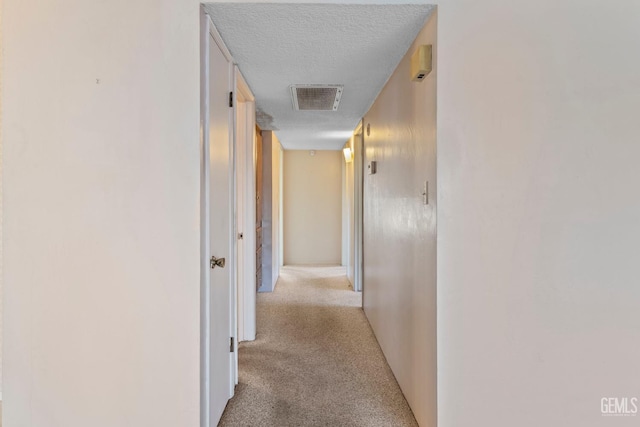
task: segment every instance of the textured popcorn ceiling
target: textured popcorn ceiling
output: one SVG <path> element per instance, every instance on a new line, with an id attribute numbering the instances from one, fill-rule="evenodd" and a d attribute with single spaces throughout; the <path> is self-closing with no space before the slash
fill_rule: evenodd
<path id="1" fill-rule="evenodd" d="M 285 149 L 340 149 L 378 94 L 433 10 L 433 5 L 419 4 L 385 5 L 381 4 L 353 5 L 338 4 L 246 3 L 212 3 L 205 6 L 213 21 L 256 97 L 259 123 L 263 129 L 274 129 Z M 289 87 L 293 84 L 344 84 L 344 90 L 338 111 L 297 111 L 293 109 Z"/>

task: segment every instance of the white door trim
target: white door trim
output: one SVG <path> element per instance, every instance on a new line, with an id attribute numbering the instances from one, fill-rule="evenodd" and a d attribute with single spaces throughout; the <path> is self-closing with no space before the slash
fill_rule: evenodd
<path id="1" fill-rule="evenodd" d="M 230 169 L 229 186 L 230 195 L 229 206 L 229 218 L 233 219 L 229 231 L 229 255 L 233 258 L 229 260 L 230 289 L 229 312 L 231 317 L 229 325 L 230 325 L 229 336 L 233 338 L 233 352 L 230 352 L 230 363 L 231 365 L 229 383 L 229 396 L 233 398 L 235 386 L 238 382 L 237 317 L 237 232 L 236 205 L 237 205 L 236 174 L 236 147 L 235 143 L 236 125 L 235 113 L 237 102 L 235 99 L 235 63 L 215 27 L 211 21 L 210 28 L 210 34 L 216 42 L 229 62 L 229 78 L 228 87 L 232 97 L 233 108 L 229 108 L 229 165 Z"/>
<path id="2" fill-rule="evenodd" d="M 209 153 L 206 136 L 209 132 L 208 112 L 209 108 L 209 47 L 209 19 L 201 6 L 200 17 L 200 55 L 201 59 L 200 74 L 200 105 L 201 109 L 200 132 L 200 256 L 200 287 L 201 291 L 200 302 L 201 321 L 200 330 L 200 427 L 210 427 L 210 369 L 209 358 L 210 336 L 210 311 L 209 307 L 210 293 L 208 284 L 209 280 L 209 238 L 210 230 L 207 215 L 209 211 L 209 200 L 207 188 L 209 177 L 209 169 L 205 163 Z"/>
<path id="3" fill-rule="evenodd" d="M 235 67 L 235 62 L 231 54 L 227 48 L 221 36 L 215 26 L 209 15 L 205 12 L 207 18 L 208 32 L 213 38 L 227 60 L 232 63 L 232 69 L 234 65 Z M 230 82 L 233 82 L 233 76 L 230 76 Z"/>

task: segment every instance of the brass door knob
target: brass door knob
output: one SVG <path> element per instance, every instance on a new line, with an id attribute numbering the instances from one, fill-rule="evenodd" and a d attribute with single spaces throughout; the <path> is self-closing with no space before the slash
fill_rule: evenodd
<path id="1" fill-rule="evenodd" d="M 216 267 L 224 268 L 225 266 L 225 258 L 217 258 L 214 256 L 212 256 L 210 260 L 210 265 L 212 270 L 213 269 Z"/>

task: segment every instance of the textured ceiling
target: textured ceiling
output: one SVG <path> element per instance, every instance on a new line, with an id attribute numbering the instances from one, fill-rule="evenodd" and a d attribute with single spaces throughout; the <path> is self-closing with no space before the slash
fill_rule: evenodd
<path id="1" fill-rule="evenodd" d="M 205 6 L 213 21 L 255 95 L 258 111 L 258 121 L 263 129 L 274 129 L 285 149 L 340 149 L 366 112 L 432 12 L 434 6 L 422 4 L 382 5 L 263 3 L 212 3 Z M 293 84 L 344 84 L 344 90 L 338 111 L 297 111 L 293 108 L 289 86 Z"/>

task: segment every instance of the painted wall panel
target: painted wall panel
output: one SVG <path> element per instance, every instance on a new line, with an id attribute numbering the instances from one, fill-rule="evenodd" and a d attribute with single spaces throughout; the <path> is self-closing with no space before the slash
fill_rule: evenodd
<path id="1" fill-rule="evenodd" d="M 438 166 L 438 255 L 439 423 L 445 427 L 469 426 L 524 427 L 553 426 L 637 426 L 639 417 L 606 417 L 601 414 L 602 397 L 640 397 L 640 339 L 640 288 L 639 284 L 640 201 L 638 194 L 640 146 L 640 55 L 640 3 L 632 1 L 541 1 L 533 3 L 506 1 L 479 2 L 465 0 L 441 2 L 439 10 Z"/>
<path id="2" fill-rule="evenodd" d="M 5 288 L 3 426 L 87 427 L 138 426 L 197 426 L 199 422 L 200 241 L 199 236 L 199 5 L 197 1 L 141 0 L 98 4 L 73 0 L 3 0 L 3 90 L 4 278 Z"/>
<path id="3" fill-rule="evenodd" d="M 344 162 L 341 151 L 331 150 L 317 150 L 313 156 L 306 150 L 284 150 L 284 264 L 289 265 L 320 264 L 333 265 L 342 265 L 342 166 Z"/>
<path id="4" fill-rule="evenodd" d="M 377 173 L 364 175 L 364 309 L 384 353 L 420 425 L 435 427 L 437 408 L 436 385 L 436 200 L 436 62 L 430 75 L 420 83 L 411 82 L 409 69 L 412 52 L 421 44 L 433 44 L 435 57 L 436 33 L 436 16 L 434 12 L 364 118 L 365 136 L 365 165 L 372 161 L 377 161 Z M 429 205 L 424 205 L 422 193 L 425 181 L 430 183 Z"/>

